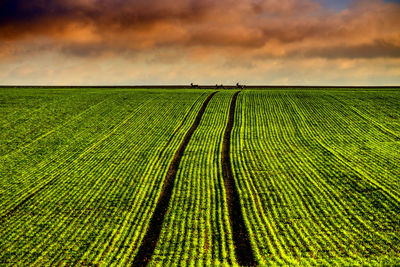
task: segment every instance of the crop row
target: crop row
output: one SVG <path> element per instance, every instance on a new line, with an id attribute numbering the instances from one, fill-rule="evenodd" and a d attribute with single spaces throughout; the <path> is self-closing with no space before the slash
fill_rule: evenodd
<path id="1" fill-rule="evenodd" d="M 144 105 L 139 105 L 126 116 L 113 113 L 113 123 L 109 124 L 109 129 L 79 152 L 36 182 L 51 181 L 43 190 L 38 192 L 12 215 L 5 218 L 0 227 L 1 240 L 0 253 L 2 262 L 18 264 L 58 264 L 63 262 L 76 263 L 115 263 L 122 264 L 132 259 L 157 197 L 164 174 L 172 153 L 196 113 L 196 109 L 201 105 L 203 97 L 200 92 L 187 94 L 179 101 L 170 101 L 171 97 L 179 100 L 179 94 L 171 95 L 160 93 L 148 95 Z M 172 140 L 167 149 L 163 146 L 171 136 L 193 103 L 196 103 L 181 129 Z M 129 102 L 134 102 L 137 95 L 126 95 L 131 98 Z M 98 119 L 102 120 L 100 112 Z M 115 103 L 118 110 L 119 103 Z"/>
<path id="2" fill-rule="evenodd" d="M 340 106 L 322 92 L 248 91 L 239 95 L 238 106 L 232 140 L 232 157 L 236 178 L 240 188 L 243 210 L 259 262 L 267 264 L 275 263 L 292 264 L 301 262 L 310 264 L 327 263 L 332 260 L 342 264 L 371 259 L 380 260 L 386 256 L 398 256 L 398 234 L 399 219 L 398 215 L 399 203 L 395 194 L 394 182 L 382 189 L 382 179 L 373 176 L 366 166 L 370 162 L 374 164 L 373 158 L 363 158 L 363 165 L 347 160 L 345 152 L 326 140 L 340 140 L 343 134 L 350 143 L 357 143 L 361 133 L 369 140 L 375 140 L 373 135 L 365 136 L 365 125 L 358 124 L 356 118 L 347 115 L 349 106 Z M 341 127 L 340 121 L 348 119 L 348 128 Z M 399 175 L 393 174 L 388 180 L 395 180 Z M 387 157 L 389 161 L 397 159 Z"/>
<path id="3" fill-rule="evenodd" d="M 156 250 L 152 259 L 152 264 L 181 265 L 186 265 L 194 263 L 201 265 L 221 264 L 234 263 L 235 259 L 227 209 L 225 201 L 225 192 L 220 164 L 222 139 L 226 124 L 230 102 L 234 92 L 218 92 L 211 100 L 203 116 L 199 125 L 187 147 L 181 162 L 175 183 L 173 193 Z"/>
<path id="4" fill-rule="evenodd" d="M 400 108 L 400 102 L 398 101 L 400 92 L 399 90 L 381 91 L 380 90 L 373 93 L 369 92 L 363 92 L 341 93 L 337 92 L 329 95 L 334 98 L 353 109 L 353 111 L 359 111 L 364 117 L 368 117 L 368 119 L 374 121 L 374 124 L 379 124 L 388 130 L 393 132 L 398 135 L 400 134 L 400 115 L 398 111 Z"/>
<path id="5" fill-rule="evenodd" d="M 222 90 L 211 97 L 209 90 L 163 90 L 91 89 L 86 91 L 74 90 L 27 90 L 0 92 L 0 111 L 7 113 L 6 119 L 0 118 L 0 127 L 5 130 L 0 135 L 0 263 L 11 265 L 128 265 L 133 262 L 146 238 L 163 192 L 168 173 L 182 144 L 187 139 L 174 181 L 164 219 L 160 224 L 161 232 L 150 260 L 150 265 L 217 265 L 238 264 L 236 241 L 227 200 L 230 196 L 224 181 L 222 166 L 222 148 L 234 91 Z M 236 208 L 241 210 L 255 257 L 260 265 L 277 264 L 335 264 L 342 265 L 365 264 L 400 264 L 400 154 L 398 110 L 400 96 L 396 91 L 270 90 L 244 90 L 238 95 L 230 142 L 230 161 L 240 200 Z M 60 114 L 50 115 L 58 110 Z"/>
<path id="6" fill-rule="evenodd" d="M 111 92 L 95 93 L 90 93 L 82 91 L 66 91 L 60 90 L 54 91 L 49 89 L 45 90 L 27 90 L 23 89 L 15 90 L 9 90 L 3 89 L 0 93 L 0 109 L 1 114 L 0 119 L 0 158 L 16 150 L 21 150 L 31 144 L 40 140 L 45 137 L 58 126 L 65 123 L 77 116 L 83 111 L 107 99 Z"/>
<path id="7" fill-rule="evenodd" d="M 338 102 L 336 98 L 322 95 L 317 101 L 300 101 L 296 98 L 288 97 L 294 104 L 300 112 L 306 126 L 304 129 L 318 137 L 320 144 L 328 148 L 339 158 L 353 168 L 358 175 L 362 176 L 365 182 L 358 182 L 358 191 L 368 191 L 368 187 L 377 188 L 389 198 L 393 198 L 397 203 L 400 199 L 399 197 L 400 191 L 400 182 L 398 179 L 400 172 L 400 168 L 398 165 L 398 159 L 400 156 L 400 149 L 399 139 L 396 134 L 379 126 L 365 114 L 355 110 L 351 105 Z M 328 115 L 330 116 L 328 121 L 324 120 Z M 308 111 L 312 109 L 312 113 Z"/>

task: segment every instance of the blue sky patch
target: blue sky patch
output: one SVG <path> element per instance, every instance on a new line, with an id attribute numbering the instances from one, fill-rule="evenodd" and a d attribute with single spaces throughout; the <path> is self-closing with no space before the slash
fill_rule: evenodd
<path id="1" fill-rule="evenodd" d="M 350 5 L 353 0 L 319 0 L 317 1 L 321 2 L 324 7 L 330 9 L 338 10 L 342 10 L 346 8 Z M 384 0 L 384 2 L 391 2 L 400 4 L 400 0 Z"/>

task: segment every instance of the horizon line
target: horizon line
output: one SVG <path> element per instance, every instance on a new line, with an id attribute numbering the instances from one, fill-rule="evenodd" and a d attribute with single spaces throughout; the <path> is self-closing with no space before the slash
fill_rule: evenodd
<path id="1" fill-rule="evenodd" d="M 216 88 L 221 89 L 220 85 L 221 86 L 226 89 L 238 88 L 237 85 L 227 84 L 228 85 L 220 84 L 213 85 L 201 84 L 196 84 L 194 87 L 189 84 L 179 84 L 173 85 L 167 84 L 165 85 L 0 85 L 0 88 L 138 88 L 136 89 L 143 88 L 158 88 L 195 89 L 207 89 L 211 88 L 214 89 Z M 239 84 L 245 88 L 310 88 L 395 88 L 400 89 L 400 85 L 253 85 Z"/>

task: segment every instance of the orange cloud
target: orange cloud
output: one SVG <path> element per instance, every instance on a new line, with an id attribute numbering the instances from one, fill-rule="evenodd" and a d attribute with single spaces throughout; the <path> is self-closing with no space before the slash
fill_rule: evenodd
<path id="1" fill-rule="evenodd" d="M 29 53 L 43 49 L 83 57 L 90 57 L 105 54 L 137 53 L 165 48 L 179 50 L 183 53 L 199 55 L 197 51 L 207 54 L 217 53 L 232 57 L 239 56 L 253 58 L 301 57 L 358 58 L 400 57 L 400 5 L 379 0 L 357 0 L 347 9 L 336 12 L 324 9 L 318 2 L 311 0 L 205 0 L 201 1 L 189 0 L 126 0 L 56 0 L 48 2 L 39 1 L 5 0 L 0 5 L 0 44 L 0 59 L 8 56 Z"/>

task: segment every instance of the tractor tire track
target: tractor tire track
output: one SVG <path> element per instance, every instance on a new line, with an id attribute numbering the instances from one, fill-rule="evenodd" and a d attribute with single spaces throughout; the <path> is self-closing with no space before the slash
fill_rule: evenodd
<path id="1" fill-rule="evenodd" d="M 185 124 L 186 120 L 192 112 L 196 105 L 206 93 L 202 93 L 193 103 L 190 108 L 188 112 L 187 112 L 179 126 L 175 129 L 173 133 L 161 150 L 158 155 L 158 160 L 160 160 L 168 147 L 177 134 L 184 124 Z M 118 232 L 114 233 L 116 234 L 113 234 L 106 248 L 102 254 L 102 257 L 104 257 L 109 250 L 111 245 L 114 241 L 118 234 Z"/>
<path id="2" fill-rule="evenodd" d="M 231 132 L 233 127 L 236 102 L 239 91 L 233 95 L 231 102 L 228 121 L 223 138 L 221 162 L 222 166 L 222 172 L 225 186 L 227 206 L 229 214 L 229 218 L 232 230 L 232 239 L 234 244 L 236 259 L 239 265 L 246 266 L 252 266 L 257 265 L 252 249 L 248 231 L 245 224 L 240 202 L 240 198 L 233 174 L 230 158 L 230 146 Z"/>
<path id="3" fill-rule="evenodd" d="M 147 266 L 150 261 L 155 249 L 160 236 L 163 222 L 168 209 L 173 189 L 176 176 L 182 156 L 194 132 L 198 126 L 209 102 L 217 92 L 210 94 L 203 104 L 197 115 L 195 120 L 183 139 L 171 162 L 160 194 L 155 209 L 152 214 L 149 225 L 143 238 L 137 254 L 132 263 L 133 266 Z"/>

